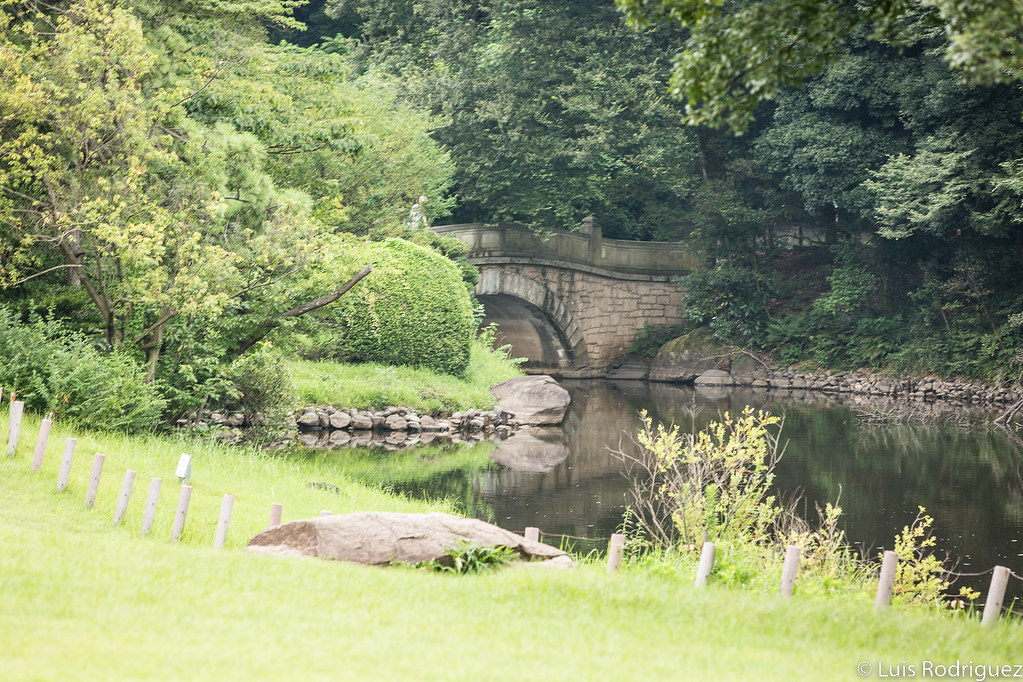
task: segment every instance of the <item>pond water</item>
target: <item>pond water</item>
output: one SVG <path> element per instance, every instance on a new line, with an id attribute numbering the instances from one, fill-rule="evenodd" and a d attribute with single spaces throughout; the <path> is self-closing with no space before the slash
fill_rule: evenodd
<path id="1" fill-rule="evenodd" d="M 654 420 L 690 428 L 694 404 L 698 408 L 694 425 L 700 429 L 726 409 L 735 412 L 748 405 L 785 417 L 781 440 L 788 443 L 777 469 L 776 486 L 781 494 L 803 493 L 808 514 L 815 519 L 814 505 L 838 500 L 843 510 L 843 527 L 853 547 L 890 548 L 895 535 L 914 518 L 920 505 L 933 517 L 939 552 L 948 553 L 961 573 L 984 571 L 999 563 L 1023 575 L 1023 449 L 998 428 L 985 425 L 990 416 L 975 412 L 973 426 L 956 425 L 948 418 L 871 426 L 860 413 L 885 413 L 892 405 L 804 392 L 755 391 L 750 389 L 705 389 L 642 382 L 564 381 L 574 400 L 562 428 L 524 429 L 490 447 L 489 457 L 462 458 L 471 464 L 437 469 L 425 476 L 397 476 L 387 484 L 416 496 L 446 497 L 460 503 L 465 512 L 517 532 L 534 525 L 546 534 L 600 539 L 595 542 L 573 541 L 577 550 L 605 546 L 605 539 L 618 528 L 629 499 L 623 463 L 611 453 L 611 449 L 634 450 L 630 437 L 640 429 L 639 410 L 647 410 Z M 955 421 L 965 416 L 962 408 L 923 406 L 930 411 L 948 410 Z M 986 588 L 988 576 L 968 582 Z M 546 540 L 558 545 L 557 536 Z"/>

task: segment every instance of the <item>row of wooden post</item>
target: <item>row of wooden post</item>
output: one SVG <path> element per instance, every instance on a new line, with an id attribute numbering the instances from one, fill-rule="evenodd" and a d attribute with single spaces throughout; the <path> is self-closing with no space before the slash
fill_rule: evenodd
<path id="1" fill-rule="evenodd" d="M 148 535 L 155 520 L 162 483 L 161 478 L 151 478 L 140 534 Z M 113 525 L 120 525 L 125 517 L 137 475 L 136 471 L 129 469 L 125 473 L 113 518 Z M 171 533 L 171 541 L 177 541 L 183 533 L 193 486 L 182 484 Z M 9 418 L 8 456 L 14 456 L 17 450 L 25 404 L 21 401 L 12 401 Z M 225 544 L 233 510 L 234 496 L 227 494 L 223 499 L 214 539 L 214 548 L 221 549 Z M 68 485 L 77 442 L 75 438 L 69 437 L 66 441 L 56 486 L 57 492 L 64 492 Z M 103 453 L 96 453 L 87 487 L 85 506 L 92 509 L 97 498 L 105 457 Z M 41 468 L 52 425 L 50 417 L 42 420 L 30 471 L 38 472 Z M 269 526 L 281 525 L 283 506 L 274 502 L 270 507 Z M 320 515 L 331 515 L 331 511 L 323 510 Z"/>
<path id="2" fill-rule="evenodd" d="M 24 409 L 23 401 L 11 401 L 7 455 L 15 456 L 19 442 Z M 148 535 L 155 519 L 162 482 L 161 478 L 152 478 L 142 520 L 141 535 Z M 122 523 L 128 507 L 137 473 L 130 469 L 125 472 L 112 523 L 117 526 Z M 182 484 L 171 534 L 171 541 L 177 541 L 183 533 L 192 489 L 190 485 Z M 64 492 L 68 486 L 77 440 L 71 436 L 66 440 L 56 486 L 57 493 Z M 221 549 L 225 544 L 233 508 L 234 496 L 227 494 L 223 499 L 214 540 L 214 548 Z M 105 457 L 103 453 L 95 453 L 84 504 L 88 508 L 94 507 L 98 493 Z M 41 422 L 31 467 L 32 473 L 40 471 L 53 421 L 46 417 Z M 271 507 L 271 526 L 280 524 L 281 505 L 276 504 Z"/>
<path id="3" fill-rule="evenodd" d="M 990 626 L 997 622 L 1001 613 L 1008 580 L 1011 571 L 1007 567 L 995 566 L 981 621 L 981 626 Z M 884 552 L 875 601 L 875 612 L 880 613 L 886 611 L 890 606 L 893 593 L 899 555 L 893 551 Z M 795 545 L 789 545 L 786 549 L 780 584 L 780 592 L 783 596 L 792 597 L 801 559 L 801 548 Z M 705 586 L 714 564 L 716 553 L 716 545 L 704 541 L 694 583 L 698 587 Z M 625 535 L 616 533 L 611 536 L 607 554 L 607 569 L 609 573 L 617 572 L 622 565 L 625 539 Z M 524 537 L 528 540 L 539 541 L 539 529 L 535 527 L 526 527 Z"/>
<path id="4" fill-rule="evenodd" d="M 1001 612 L 1010 571 L 1007 567 L 995 566 L 981 622 L 983 627 L 997 623 Z M 889 608 L 893 592 L 899 555 L 893 551 L 885 551 L 883 557 L 875 602 L 875 612 L 884 612 Z M 787 547 L 781 578 L 780 593 L 788 598 L 792 596 L 800 563 L 801 551 L 797 545 Z M 9 415 L 8 457 L 16 454 L 24 411 L 24 402 L 12 400 Z M 223 499 L 214 539 L 214 549 L 221 549 L 225 544 L 235 497 L 227 493 Z M 140 534 L 148 534 L 154 521 L 162 480 L 154 477 L 151 481 Z M 701 587 L 705 585 L 712 570 L 716 554 L 716 545 L 704 541 L 694 585 Z M 183 483 L 171 535 L 172 542 L 178 540 L 183 533 L 192 487 Z M 124 519 L 137 473 L 129 469 L 125 474 L 113 521 L 118 526 Z M 105 456 L 96 452 L 86 494 L 85 507 L 92 508 L 96 500 Z M 66 442 L 56 487 L 58 492 L 63 492 L 67 486 L 77 439 L 69 437 Z M 46 418 L 42 420 L 30 471 L 37 472 L 41 467 L 53 420 Z M 623 558 L 625 535 L 616 533 L 611 536 L 607 556 L 607 572 L 615 572 L 620 568 Z M 282 505 L 274 502 L 270 507 L 269 527 L 281 524 Z M 524 536 L 528 540 L 539 542 L 539 527 L 526 527 Z M 321 516 L 331 515 L 331 511 L 323 510 Z"/>
<path id="5" fill-rule="evenodd" d="M 990 626 L 995 624 L 999 619 L 1002 609 L 1009 576 L 1011 572 L 1009 568 L 1002 566 L 995 566 L 993 572 L 981 621 L 981 626 Z M 894 589 L 894 585 L 899 557 L 897 553 L 889 550 L 884 552 L 875 601 L 875 612 L 884 612 L 889 608 Z"/>

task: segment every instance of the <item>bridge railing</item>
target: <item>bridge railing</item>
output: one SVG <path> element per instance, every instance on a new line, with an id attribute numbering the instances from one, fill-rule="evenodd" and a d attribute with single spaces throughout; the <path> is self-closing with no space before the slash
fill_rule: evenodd
<path id="1" fill-rule="evenodd" d="M 469 259 L 476 263 L 521 262 L 573 268 L 611 276 L 635 276 L 660 279 L 683 274 L 700 267 L 700 261 L 691 250 L 682 244 L 673 242 L 649 242 L 603 239 L 599 225 L 594 221 L 584 221 L 582 229 L 577 233 L 554 230 L 541 237 L 524 227 L 512 224 L 464 224 L 433 227 L 436 233 L 458 238 L 470 248 Z"/>

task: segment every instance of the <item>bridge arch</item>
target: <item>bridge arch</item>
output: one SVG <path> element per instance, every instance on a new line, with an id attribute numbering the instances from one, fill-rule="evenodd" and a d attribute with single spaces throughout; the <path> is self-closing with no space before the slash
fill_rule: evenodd
<path id="1" fill-rule="evenodd" d="M 468 246 L 468 261 L 480 268 L 481 278 L 474 293 L 493 308 L 503 308 L 510 325 L 535 336 L 535 347 L 552 348 L 560 369 L 571 368 L 576 375 L 600 374 L 624 353 L 645 325 L 676 324 L 681 315 L 681 291 L 673 280 L 699 266 L 698 259 L 683 244 L 623 241 L 603 238 L 598 223 L 588 218 L 577 234 L 554 230 L 543 236 L 512 225 L 469 224 L 434 227 L 435 232 L 458 239 Z"/>
<path id="2" fill-rule="evenodd" d="M 543 353 L 544 357 L 531 357 L 535 364 L 547 364 L 556 358 L 556 367 L 563 368 L 586 362 L 587 350 L 582 330 L 569 309 L 559 297 L 541 282 L 516 272 L 485 266 L 475 290 L 490 319 L 501 322 L 494 318 L 504 319 L 506 323 L 504 328 L 509 340 L 514 336 L 523 337 L 532 329 L 541 345 L 550 344 L 553 356 Z M 523 325 L 518 329 L 509 329 L 507 320 L 518 319 Z M 503 299 L 513 299 L 517 304 Z"/>

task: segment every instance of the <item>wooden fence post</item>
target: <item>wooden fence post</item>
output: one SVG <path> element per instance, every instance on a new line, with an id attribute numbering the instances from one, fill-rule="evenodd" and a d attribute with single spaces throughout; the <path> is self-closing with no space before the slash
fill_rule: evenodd
<path id="1" fill-rule="evenodd" d="M 76 439 L 69 437 L 66 441 L 57 483 L 57 492 L 63 492 L 66 488 L 68 484 L 76 443 Z"/>
<path id="2" fill-rule="evenodd" d="M 1010 572 L 1009 568 L 1001 566 L 996 566 L 993 572 L 988 594 L 983 613 L 981 626 L 992 626 L 997 623 L 1001 613 L 1005 593 Z"/>
<path id="3" fill-rule="evenodd" d="M 234 496 L 227 493 L 223 498 L 222 505 L 215 534 L 214 545 L 214 549 L 222 549 L 225 543 L 233 508 Z"/>
<path id="4" fill-rule="evenodd" d="M 147 535 L 150 531 L 153 523 L 155 519 L 162 480 L 159 478 L 152 478 L 146 502 L 141 530 L 141 535 Z"/>
<path id="5" fill-rule="evenodd" d="M 121 523 L 127 510 L 136 476 L 136 472 L 130 469 L 125 472 L 120 495 L 113 519 L 113 524 L 118 525 Z"/>
<path id="6" fill-rule="evenodd" d="M 702 549 L 701 556 L 695 580 L 695 587 L 702 587 L 706 585 L 709 575 L 712 571 L 716 553 L 716 546 L 712 543 L 704 541 Z"/>
<path id="7" fill-rule="evenodd" d="M 270 510 L 268 527 L 273 527 L 281 524 L 282 514 L 282 504 L 278 503 L 271 503 Z"/>
<path id="8" fill-rule="evenodd" d="M 177 541 L 180 537 L 183 531 L 192 488 L 190 485 L 182 484 L 178 505 L 172 530 L 171 541 Z"/>
<path id="9" fill-rule="evenodd" d="M 780 590 L 782 595 L 788 597 L 792 596 L 799 568 L 801 557 L 801 548 L 795 545 L 791 545 L 787 547 L 782 573 Z"/>
<path id="10" fill-rule="evenodd" d="M 607 560 L 607 572 L 612 573 L 618 571 L 622 563 L 625 538 L 624 534 L 616 533 L 611 535 L 609 544 Z"/>
<path id="11" fill-rule="evenodd" d="M 524 539 L 535 542 L 539 542 L 539 527 L 526 527 L 524 533 Z"/>
<path id="12" fill-rule="evenodd" d="M 875 601 L 875 613 L 885 612 L 889 608 L 893 592 L 897 566 L 899 555 L 895 552 L 890 550 L 884 552 L 883 559 Z"/>
<path id="13" fill-rule="evenodd" d="M 104 454 L 96 453 L 91 474 L 88 485 L 85 503 L 86 508 L 93 508 L 98 491 L 98 489 L 102 470 L 105 458 Z"/>
<path id="14" fill-rule="evenodd" d="M 41 467 L 45 452 L 52 424 L 51 418 L 44 418 L 41 423 L 31 468 L 31 472 L 37 472 Z"/>
<path id="15" fill-rule="evenodd" d="M 24 409 L 24 401 L 15 401 L 11 403 L 9 415 L 9 432 L 8 441 L 7 454 L 10 458 L 15 455 L 19 439 Z"/>

